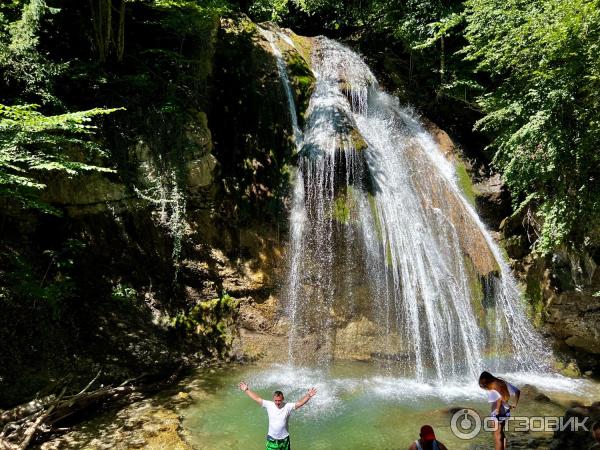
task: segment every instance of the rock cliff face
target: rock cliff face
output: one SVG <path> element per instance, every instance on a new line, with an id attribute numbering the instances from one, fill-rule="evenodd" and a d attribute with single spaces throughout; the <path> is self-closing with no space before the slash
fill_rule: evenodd
<path id="1" fill-rule="evenodd" d="M 544 257 L 531 252 L 531 243 L 535 238 L 534 225 L 522 214 L 508 220 L 512 213 L 510 193 L 503 185 L 499 174 L 490 173 L 489 164 L 491 157 L 484 149 L 489 142 L 485 136 L 473 130 L 472 124 L 481 118 L 478 112 L 460 104 L 451 98 L 435 97 L 435 103 L 420 103 L 420 99 L 405 88 L 410 84 L 410 63 L 394 57 L 392 52 L 378 51 L 387 44 L 380 42 L 360 42 L 363 52 L 387 89 L 423 109 L 427 117 L 433 120 L 459 142 L 464 153 L 464 169 L 459 171 L 459 176 L 468 174 L 474 183 L 469 189 L 479 214 L 505 250 L 531 308 L 531 316 L 558 352 L 565 359 L 564 366 L 571 374 L 592 371 L 592 375 L 598 379 L 600 359 L 597 352 L 600 333 L 600 322 L 597 315 L 600 301 L 596 267 L 600 262 L 600 240 L 598 236 L 580 248 L 559 251 Z M 446 147 L 443 142 L 450 142 L 441 134 L 442 148 Z M 435 136 L 438 132 L 431 130 Z"/>
<path id="2" fill-rule="evenodd" d="M 472 191 L 475 206 L 479 214 L 501 245 L 518 280 L 529 309 L 529 314 L 535 325 L 548 339 L 560 360 L 558 369 L 569 375 L 584 375 L 598 377 L 600 368 L 600 271 L 598 267 L 600 260 L 598 245 L 590 242 L 577 249 L 562 248 L 543 256 L 531 249 L 537 236 L 533 210 L 526 208 L 517 214 L 512 214 L 510 195 L 504 186 L 499 174 L 486 175 L 476 171 L 474 166 L 467 164 L 469 172 L 474 180 Z"/>
<path id="3" fill-rule="evenodd" d="M 159 378 L 184 363 L 208 357 L 229 357 L 240 305 L 243 313 L 250 305 L 269 305 L 283 266 L 287 216 L 285 205 L 293 150 L 289 113 L 271 47 L 252 22 L 242 16 L 217 22 L 208 64 L 212 67 L 207 111 L 192 110 L 182 123 L 170 124 L 181 138 L 177 152 L 162 140 L 140 135 L 135 144 L 120 150 L 128 164 L 114 174 L 93 174 L 74 177 L 48 177 L 42 199 L 62 212 L 58 217 L 23 212 L 8 202 L 2 205 L 3 214 L 0 283 L 3 302 L 0 306 L 0 408 L 21 401 L 69 372 L 85 384 L 101 369 L 101 382 L 112 383 L 134 377 Z M 295 61 L 290 75 L 298 105 L 305 105 L 311 89 L 310 71 L 300 52 L 287 49 L 284 56 Z M 167 132 L 156 128 L 157 136 Z"/>
<path id="4" fill-rule="evenodd" d="M 487 171 L 481 170 L 482 162 L 470 162 L 455 145 L 449 136 L 437 126 L 424 119 L 425 124 L 449 159 L 454 162 L 466 196 L 470 198 L 481 216 L 505 249 L 514 270 L 522 284 L 522 289 L 530 307 L 531 317 L 553 345 L 562 362 L 560 368 L 566 373 L 596 375 L 598 368 L 599 323 L 598 319 L 599 299 L 593 295 L 600 291 L 595 259 L 583 251 L 579 255 L 564 251 L 543 258 L 530 251 L 528 232 L 523 226 L 523 218 L 503 220 L 511 214 L 510 196 L 503 184 L 499 174 L 487 175 Z M 286 341 L 289 325 L 282 314 L 278 291 L 270 291 L 268 297 L 248 296 L 242 304 L 240 311 L 240 339 L 237 343 L 239 350 L 252 357 L 265 356 L 276 359 L 286 350 Z M 337 329 L 334 353 L 337 358 L 363 360 L 385 356 L 378 354 L 377 349 L 381 347 L 373 331 L 376 325 L 364 318 L 348 319 L 341 309 L 336 321 Z M 494 264 L 486 261 L 486 253 L 473 250 L 474 260 L 480 264 L 474 268 L 481 273 L 495 270 Z M 317 344 L 308 337 L 302 344 L 304 348 L 311 349 Z M 303 49 L 311 46 L 309 41 L 304 41 Z M 465 248 L 477 248 L 467 241 Z M 310 62 L 304 54 L 305 63 Z"/>
<path id="5" fill-rule="evenodd" d="M 562 361 L 561 369 L 566 369 L 568 374 L 577 375 L 581 374 L 598 377 L 600 369 L 600 277 L 600 271 L 597 264 L 598 255 L 593 256 L 584 249 L 577 251 L 562 249 L 544 257 L 534 253 L 523 254 L 522 248 L 507 246 L 507 251 L 515 256 L 513 267 L 525 286 L 525 294 L 531 306 L 531 313 L 536 323 L 550 339 Z M 527 236 L 513 235 L 506 239 L 511 243 L 520 240 L 525 241 Z"/>
<path id="6" fill-rule="evenodd" d="M 460 157 L 461 153 L 447 134 L 431 123 L 426 124 L 448 158 L 454 160 L 459 173 L 461 164 L 466 164 L 475 181 L 471 187 L 463 186 L 467 194 L 471 192 L 474 204 L 480 216 L 488 226 L 505 250 L 511 266 L 520 283 L 523 294 L 529 306 L 529 313 L 536 326 L 548 339 L 559 359 L 558 369 L 569 375 L 585 375 L 599 377 L 600 367 L 600 253 L 597 247 L 590 245 L 577 250 L 563 248 L 543 257 L 530 249 L 535 238 L 535 228 L 530 219 L 530 211 L 526 210 L 511 217 L 510 196 L 503 184 L 499 174 L 485 176 L 475 173 L 474 167 Z"/>
<path id="7" fill-rule="evenodd" d="M 549 255 L 543 256 L 531 250 L 535 235 L 535 226 L 531 221 L 531 213 L 528 209 L 511 217 L 510 196 L 502 182 L 500 175 L 483 176 L 475 172 L 474 167 L 466 164 L 475 181 L 471 187 L 465 189 L 472 192 L 474 203 L 480 216 L 491 230 L 504 249 L 514 272 L 521 284 L 521 289 L 529 307 L 530 316 L 536 326 L 548 339 L 560 360 L 558 369 L 569 375 L 583 375 L 598 377 L 600 368 L 600 270 L 598 266 L 600 259 L 600 252 L 592 244 L 580 249 L 560 249 Z M 431 125 L 430 129 L 440 145 L 450 155 L 460 154 L 452 142 L 444 132 Z"/>

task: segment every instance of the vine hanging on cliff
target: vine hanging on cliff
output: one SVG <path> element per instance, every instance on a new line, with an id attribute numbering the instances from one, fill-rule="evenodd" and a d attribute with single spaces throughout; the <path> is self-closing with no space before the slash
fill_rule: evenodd
<path id="1" fill-rule="evenodd" d="M 175 280 L 177 277 L 180 257 L 184 238 L 187 232 L 186 211 L 186 201 L 185 190 L 174 169 L 168 169 L 161 170 L 158 166 L 162 165 L 163 159 L 159 158 L 146 175 L 147 185 L 141 189 L 135 186 L 133 188 L 137 195 L 157 207 L 156 214 L 159 223 L 167 228 L 173 240 L 172 258 L 175 265 Z"/>

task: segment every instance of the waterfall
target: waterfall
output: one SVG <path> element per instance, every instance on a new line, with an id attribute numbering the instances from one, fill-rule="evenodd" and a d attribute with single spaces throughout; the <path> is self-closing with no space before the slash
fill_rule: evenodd
<path id="1" fill-rule="evenodd" d="M 279 75 L 285 92 L 288 103 L 288 108 L 290 113 L 291 123 L 296 148 L 300 148 L 302 137 L 302 133 L 299 126 L 295 104 L 291 84 L 286 69 L 286 64 L 281 52 L 277 44 L 277 37 L 281 37 L 289 45 L 293 47 L 293 42 L 286 36 L 282 33 L 278 33 L 259 27 L 258 28 L 260 32 L 268 41 L 273 51 L 275 57 Z"/>
<path id="2" fill-rule="evenodd" d="M 304 188 L 303 173 L 297 166 L 293 174 L 293 187 L 292 204 L 290 216 L 290 264 L 285 291 L 286 295 L 288 316 L 292 324 L 297 322 L 295 315 L 299 308 L 297 302 L 300 298 L 301 276 L 299 272 L 303 236 L 306 219 L 304 204 Z M 259 31 L 268 41 L 275 57 L 279 76 L 287 99 L 296 152 L 301 148 L 303 137 L 298 122 L 297 114 L 291 84 L 286 69 L 286 63 L 277 42 L 279 38 L 285 41 L 290 47 L 294 47 L 293 42 L 283 33 L 258 27 Z M 296 330 L 293 326 L 289 332 L 289 338 L 291 342 L 296 341 Z M 294 357 L 290 350 L 287 358 L 291 361 Z"/>
<path id="3" fill-rule="evenodd" d="M 314 362 L 323 365 L 335 358 L 370 359 L 395 372 L 421 380 L 445 380 L 476 376 L 482 370 L 537 370 L 549 360 L 543 342 L 526 317 L 515 282 L 493 239 L 459 189 L 453 165 L 444 157 L 430 134 L 422 127 L 415 113 L 379 88 L 376 79 L 359 55 L 338 43 L 321 37 L 315 38 L 312 61 L 317 83 L 310 101 L 303 133 L 297 130 L 296 113 L 290 89 L 288 95 L 298 156 L 290 220 L 289 270 L 283 294 L 289 325 L 289 356 L 292 363 Z M 276 55 L 284 88 L 289 86 L 283 58 L 272 35 L 268 38 Z"/>

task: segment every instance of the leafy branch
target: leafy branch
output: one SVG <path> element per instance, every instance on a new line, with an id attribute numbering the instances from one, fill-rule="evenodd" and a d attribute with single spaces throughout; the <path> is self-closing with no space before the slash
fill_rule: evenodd
<path id="1" fill-rule="evenodd" d="M 38 105 L 26 105 L 8 106 L 0 104 L 0 197 L 11 197 L 20 202 L 23 207 L 40 209 L 46 212 L 57 213 L 53 209 L 38 200 L 36 195 L 47 186 L 40 179 L 41 174 L 51 172 L 59 172 L 69 176 L 74 176 L 84 172 L 114 172 L 114 169 L 99 165 L 96 161 L 106 155 L 105 151 L 91 138 L 97 126 L 91 124 L 92 118 L 108 114 L 123 108 L 111 109 L 96 108 L 91 110 L 47 116 L 37 111 Z"/>

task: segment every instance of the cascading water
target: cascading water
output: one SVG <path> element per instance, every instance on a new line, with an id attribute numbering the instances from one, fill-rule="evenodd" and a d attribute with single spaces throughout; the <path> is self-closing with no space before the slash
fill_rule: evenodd
<path id="1" fill-rule="evenodd" d="M 264 439 L 265 417 L 235 386 L 243 378 L 265 399 L 277 388 L 290 400 L 301 399 L 309 386 L 317 386 L 318 394 L 291 419 L 294 447 L 332 449 L 407 448 L 424 422 L 430 424 L 447 447 L 462 450 L 484 447 L 491 437 L 485 432 L 471 440 L 460 439 L 450 431 L 448 411 L 456 407 L 476 409 L 482 416 L 490 411 L 484 393 L 476 383 L 479 369 L 496 371 L 518 386 L 532 383 L 553 399 L 580 401 L 598 396 L 600 387 L 586 380 L 571 379 L 542 372 L 540 365 L 549 357 L 523 312 L 514 280 L 497 247 L 456 185 L 454 169 L 416 118 L 415 114 L 378 89 L 376 80 L 359 56 L 342 46 L 324 38 L 313 39 L 312 64 L 317 81 L 301 134 L 282 53 L 297 50 L 284 32 L 271 25 L 264 35 L 271 44 L 288 101 L 298 155 L 290 215 L 289 270 L 282 294 L 289 327 L 289 365 L 278 360 L 200 372 L 195 381 L 200 392 L 190 394 L 201 400 L 186 411 L 185 427 L 201 448 L 227 448 L 243 450 Z M 551 416 L 565 413 L 559 403 L 523 396 L 518 409 L 520 415 Z M 366 364 L 350 360 L 377 361 L 381 364 Z M 281 349 L 274 347 L 274 359 Z"/>
<path id="2" fill-rule="evenodd" d="M 285 39 L 287 43 L 293 46 L 293 43 L 284 35 L 280 33 L 276 35 L 273 31 L 267 30 L 259 27 L 258 29 L 261 33 L 268 41 L 273 51 L 276 61 L 279 76 L 282 82 L 288 103 L 295 146 L 298 147 L 301 145 L 302 135 L 298 122 L 298 121 L 291 84 L 286 69 L 286 64 L 283 58 L 280 50 L 276 43 L 276 37 L 280 36 Z"/>
<path id="3" fill-rule="evenodd" d="M 302 171 L 297 167 L 293 175 L 294 183 L 293 200 L 290 218 L 291 227 L 290 232 L 290 268 L 287 279 L 286 290 L 288 302 L 288 312 L 291 323 L 297 323 L 295 314 L 298 309 L 296 302 L 299 297 L 300 277 L 299 273 L 302 244 L 302 240 L 304 233 L 304 226 L 306 222 L 306 215 L 304 205 L 304 183 Z M 268 41 L 275 57 L 279 76 L 287 98 L 296 151 L 301 148 L 303 139 L 302 133 L 299 126 L 291 84 L 287 74 L 285 61 L 277 44 L 278 37 L 282 39 L 293 48 L 293 43 L 285 34 L 259 27 L 259 31 Z M 290 332 L 290 341 L 295 341 L 296 329 L 292 328 Z M 292 360 L 293 356 L 290 350 L 287 359 Z"/>
<path id="4" fill-rule="evenodd" d="M 497 248 L 470 205 L 460 193 L 452 164 L 446 160 L 410 109 L 400 107 L 397 100 L 380 90 L 371 71 L 357 54 L 327 38 L 317 38 L 312 56 L 317 83 L 309 106 L 299 158 L 291 214 L 290 268 L 285 295 L 290 326 L 290 358 L 296 362 L 308 360 L 323 362 L 344 354 L 344 341 L 354 337 L 370 340 L 371 356 L 386 362 L 404 375 L 414 375 L 418 379 L 445 379 L 476 375 L 483 368 L 535 369 L 547 358 L 541 341 L 525 316 L 514 281 Z"/>

